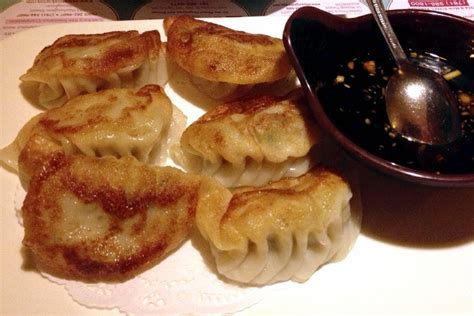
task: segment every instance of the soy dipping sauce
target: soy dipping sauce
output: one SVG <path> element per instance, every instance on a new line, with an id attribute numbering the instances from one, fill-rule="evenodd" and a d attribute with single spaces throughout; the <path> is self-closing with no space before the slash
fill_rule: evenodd
<path id="1" fill-rule="evenodd" d="M 429 146 L 409 141 L 403 137 L 390 126 L 385 107 L 385 89 L 389 79 L 397 70 L 394 61 L 386 56 L 376 56 L 366 52 L 338 65 L 337 75 L 318 90 L 318 95 L 321 100 L 327 114 L 336 126 L 351 140 L 366 150 L 375 155 L 399 165 L 419 170 L 448 174 L 474 173 L 474 80 L 441 57 L 425 52 L 410 51 L 409 56 L 412 62 L 431 69 L 444 76 L 457 99 L 462 131 L 459 141 L 449 146 Z"/>

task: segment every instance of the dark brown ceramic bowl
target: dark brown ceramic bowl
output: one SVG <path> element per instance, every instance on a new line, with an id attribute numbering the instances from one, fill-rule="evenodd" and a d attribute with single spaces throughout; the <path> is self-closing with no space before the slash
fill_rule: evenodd
<path id="1" fill-rule="evenodd" d="M 363 148 L 333 122 L 326 110 L 331 104 L 331 99 L 321 97 L 320 91 L 337 76 L 338 68 L 342 63 L 363 52 L 369 51 L 381 58 L 391 58 L 390 53 L 376 24 L 371 15 L 368 15 L 350 19 L 339 17 L 311 7 L 305 7 L 296 11 L 288 20 L 283 35 L 283 41 L 316 118 L 321 127 L 347 151 L 354 157 L 371 168 L 397 178 L 425 185 L 453 187 L 469 186 L 474 187 L 474 173 L 443 173 L 428 171 L 399 164 L 381 157 L 372 151 Z M 429 53 L 446 58 L 466 75 L 470 80 L 474 78 L 474 71 L 472 55 L 474 51 L 474 22 L 451 15 L 432 11 L 416 10 L 395 10 L 387 12 L 393 28 L 405 50 L 411 49 Z"/>

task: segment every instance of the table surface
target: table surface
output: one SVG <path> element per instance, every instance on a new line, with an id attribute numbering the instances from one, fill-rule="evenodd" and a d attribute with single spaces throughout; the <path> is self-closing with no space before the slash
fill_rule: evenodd
<path id="1" fill-rule="evenodd" d="M 370 13 L 364 0 L 348 0 L 344 1 L 328 0 L 311 1 L 307 0 L 263 0 L 259 1 L 245 0 L 224 1 L 220 0 L 186 0 L 180 1 L 164 0 L 142 0 L 128 1 L 106 0 L 78 0 L 70 1 L 44 0 L 2 0 L 0 4 L 0 39 L 7 37 L 22 30 L 47 24 L 58 23 L 114 20 L 130 20 L 161 19 L 168 15 L 188 14 L 197 17 L 269 16 L 288 16 L 300 7 L 310 5 L 331 13 L 343 16 L 352 17 Z M 474 0 L 383 0 L 385 7 L 390 10 L 399 9 L 421 9 L 443 11 L 470 19 L 474 19 Z"/>

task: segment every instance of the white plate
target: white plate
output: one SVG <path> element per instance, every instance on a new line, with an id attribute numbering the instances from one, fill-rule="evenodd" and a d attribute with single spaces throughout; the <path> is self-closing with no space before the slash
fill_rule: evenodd
<path id="1" fill-rule="evenodd" d="M 292 283 L 276 285 L 274 291 L 268 291 L 261 302 L 245 310 L 244 314 L 361 314 L 375 313 L 396 315 L 417 314 L 469 315 L 473 313 L 474 253 L 473 239 L 474 189 L 428 189 L 405 184 L 376 175 L 358 166 L 362 174 L 361 185 L 365 213 L 363 232 L 351 253 L 342 262 L 325 266 L 306 283 L 301 285 Z M 17 176 L 0 168 L 1 276 L 1 315 L 49 314 L 118 315 L 118 310 L 101 310 L 85 308 L 72 300 L 62 286 L 50 282 L 29 266 L 25 266 L 25 260 L 21 245 L 24 230 L 18 223 L 14 210 L 14 196 L 18 183 Z M 0 129 L 0 148 L 9 144 L 26 121 L 39 111 L 28 103 L 20 91 L 18 77 L 30 67 L 36 54 L 60 36 L 73 33 L 93 33 L 117 30 L 135 29 L 141 31 L 156 29 L 164 36 L 161 20 L 146 20 L 97 23 L 54 25 L 32 29 L 9 37 L 0 43 Z M 280 36 L 285 22 L 284 18 L 229 18 L 212 20 L 217 23 L 242 30 Z M 186 112 L 187 102 L 174 95 L 172 100 Z"/>

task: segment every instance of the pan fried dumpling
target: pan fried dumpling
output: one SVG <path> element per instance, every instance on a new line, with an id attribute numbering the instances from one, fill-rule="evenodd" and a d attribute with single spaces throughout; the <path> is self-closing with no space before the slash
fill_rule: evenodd
<path id="1" fill-rule="evenodd" d="M 168 131 L 173 117 L 173 111 L 179 112 L 173 106 L 161 87 L 157 85 L 148 85 L 136 91 L 132 89 L 110 89 L 74 98 L 62 107 L 47 111 L 37 125 L 50 136 L 61 143 L 66 153 L 80 153 L 90 156 L 105 156 L 110 155 L 118 157 L 129 155 L 135 156 L 139 160 L 145 162 L 153 162 L 153 155 L 159 154 L 160 147 L 166 144 Z"/>
<path id="2" fill-rule="evenodd" d="M 219 25 L 195 19 L 189 16 L 173 16 L 164 18 L 164 27 L 167 37 L 166 49 L 169 57 L 182 68 L 190 74 L 191 80 L 197 88 L 209 96 L 216 99 L 227 100 L 233 99 L 244 94 L 257 84 L 277 82 L 289 76 L 291 72 L 291 67 L 281 40 L 266 35 L 254 34 L 233 30 Z"/>
<path id="3" fill-rule="evenodd" d="M 57 151 L 59 145 L 65 154 L 82 154 L 90 156 L 110 156 L 120 157 L 131 155 L 143 162 L 160 164 L 164 163 L 168 155 L 168 148 L 173 142 L 177 143 L 186 123 L 184 115 L 173 105 L 160 86 L 156 85 L 147 85 L 138 90 L 124 88 L 110 89 L 90 94 L 79 96 L 70 100 L 63 106 L 49 110 L 36 116 L 22 129 L 13 143 L 0 151 L 0 157 L 10 164 L 14 169 L 18 170 L 18 157 L 20 157 L 19 163 L 23 165 L 24 185 L 28 182 L 29 177 L 34 169 L 41 167 L 40 158 L 48 156 L 49 151 Z M 23 149 L 26 152 L 20 155 Z"/>
<path id="4" fill-rule="evenodd" d="M 118 31 L 100 34 L 74 35 L 67 35 L 58 39 L 51 45 L 45 48 L 36 56 L 33 66 L 20 78 L 23 82 L 37 84 L 39 105 L 46 108 L 58 107 L 68 100 L 82 94 L 90 93 L 109 88 L 134 87 L 140 87 L 147 84 L 164 84 L 167 80 L 166 69 L 158 69 L 165 64 L 164 51 L 158 31 L 148 31 L 141 34 L 136 31 Z"/>
<path id="5" fill-rule="evenodd" d="M 118 158 L 110 157 L 99 158 L 76 155 L 55 154 L 44 166 L 43 170 L 34 176 L 22 208 L 25 233 L 23 244 L 30 249 L 39 267 L 44 270 L 60 276 L 90 281 L 107 280 L 120 280 L 131 277 L 159 262 L 165 254 L 176 248 L 187 236 L 194 224 L 195 213 L 199 197 L 200 178 L 169 167 L 153 167 L 142 163 L 131 157 Z"/>
<path id="6" fill-rule="evenodd" d="M 350 250 L 360 230 L 360 223 L 351 212 L 350 202 L 352 194 L 349 185 L 339 176 L 321 167 L 317 167 L 301 177 L 295 178 L 286 178 L 261 187 L 248 187 L 238 188 L 232 193 L 214 181 L 206 181 L 203 189 L 206 194 L 199 204 L 196 215 L 196 224 L 203 237 L 208 241 L 219 273 L 232 280 L 244 283 L 264 285 L 287 280 L 304 282 L 319 268 L 326 263 L 342 260 Z"/>
<path id="7" fill-rule="evenodd" d="M 172 148 L 172 156 L 177 164 L 182 166 L 185 170 L 214 177 L 225 186 L 230 187 L 246 185 L 262 185 L 270 181 L 274 181 L 286 176 L 298 176 L 307 172 L 318 158 L 318 144 L 320 140 L 320 132 L 301 96 L 298 92 L 283 98 L 264 96 L 227 103 L 216 107 L 210 110 L 186 129 L 181 138 L 180 148 Z"/>

